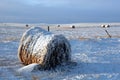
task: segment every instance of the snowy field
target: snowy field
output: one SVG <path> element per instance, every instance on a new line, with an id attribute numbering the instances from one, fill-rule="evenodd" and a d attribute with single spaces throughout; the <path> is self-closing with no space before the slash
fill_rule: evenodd
<path id="1" fill-rule="evenodd" d="M 56 34 L 63 34 L 69 41 L 71 45 L 72 51 L 72 61 L 76 62 L 77 64 L 78 65 L 58 66 L 55 70 L 45 71 L 38 71 L 38 70 L 30 72 L 29 71 L 25 71 L 21 73 L 17 72 L 17 70 L 24 66 L 20 63 L 17 54 L 18 49 L 19 41 L 22 35 L 29 27 L 26 27 L 22 25 L 17 25 L 11 26 L 11 24 L 7 25 L 0 25 L 0 80 L 119 80 L 120 78 L 120 26 L 116 25 L 114 25 L 109 28 L 102 28 L 98 26 L 100 25 L 95 25 L 91 27 L 91 25 L 89 24 L 85 24 L 88 26 L 86 28 L 84 24 L 84 27 L 79 26 L 74 29 L 73 29 L 70 27 L 65 27 L 65 25 L 60 27 L 50 27 L 50 31 Z M 109 37 L 106 33 L 105 30 L 107 30 L 112 37 L 110 39 Z M 47 30 L 47 27 L 43 27 L 43 28 Z"/>

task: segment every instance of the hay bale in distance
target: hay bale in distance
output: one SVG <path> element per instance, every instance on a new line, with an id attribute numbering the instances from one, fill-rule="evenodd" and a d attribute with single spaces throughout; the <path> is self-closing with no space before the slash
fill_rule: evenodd
<path id="1" fill-rule="evenodd" d="M 101 25 L 102 28 L 109 28 L 111 26 L 109 25 Z"/>
<path id="2" fill-rule="evenodd" d="M 75 28 L 75 25 L 72 25 L 72 28 Z"/>
<path id="3" fill-rule="evenodd" d="M 26 23 L 26 27 L 29 27 L 28 23 L 27 25 Z"/>
<path id="4" fill-rule="evenodd" d="M 109 25 L 105 25 L 106 28 L 109 28 L 111 26 Z"/>
<path id="5" fill-rule="evenodd" d="M 60 25 L 57 26 L 60 27 Z"/>
<path id="6" fill-rule="evenodd" d="M 102 28 L 105 28 L 105 25 L 101 25 Z"/>
<path id="7" fill-rule="evenodd" d="M 34 27 L 30 29 L 24 33 L 21 39 L 21 40 L 18 51 L 18 56 L 21 62 L 25 65 L 31 64 L 32 63 L 36 63 L 40 64 L 41 68 L 45 69 L 49 69 L 54 68 L 58 65 L 59 65 L 63 63 L 69 62 L 71 59 L 71 47 L 67 39 L 62 35 L 56 35 L 46 31 L 38 27 Z"/>

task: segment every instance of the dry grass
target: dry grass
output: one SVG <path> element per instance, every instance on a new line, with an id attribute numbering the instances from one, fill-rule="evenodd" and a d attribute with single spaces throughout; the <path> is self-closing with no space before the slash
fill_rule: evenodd
<path id="1" fill-rule="evenodd" d="M 40 80 L 38 76 L 33 75 L 32 78 L 32 80 Z"/>

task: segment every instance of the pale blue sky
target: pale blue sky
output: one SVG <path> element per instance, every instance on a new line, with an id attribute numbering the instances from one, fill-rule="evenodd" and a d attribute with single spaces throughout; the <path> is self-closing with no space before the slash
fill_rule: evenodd
<path id="1" fill-rule="evenodd" d="M 120 0 L 0 0 L 0 22 L 16 22 L 33 23 L 70 23 L 87 22 L 120 22 Z"/>

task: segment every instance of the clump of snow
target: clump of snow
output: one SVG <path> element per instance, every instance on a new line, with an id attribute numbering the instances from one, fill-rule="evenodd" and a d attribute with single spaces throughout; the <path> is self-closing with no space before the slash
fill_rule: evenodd
<path id="1" fill-rule="evenodd" d="M 17 72 L 22 73 L 26 73 L 35 71 L 40 69 L 40 65 L 36 63 L 31 63 L 33 64 L 30 64 L 21 68 L 17 70 Z"/>
<path id="2" fill-rule="evenodd" d="M 60 64 L 66 62 L 70 61 L 71 57 L 70 53 L 71 51 L 71 47 L 67 39 L 62 35 L 56 35 L 51 33 L 44 30 L 39 27 L 34 27 L 30 29 L 23 34 L 19 48 L 18 55 L 22 63 L 26 65 L 33 63 L 37 63 L 41 65 L 42 67 L 42 68 L 46 69 L 48 68 L 55 67 Z"/>

